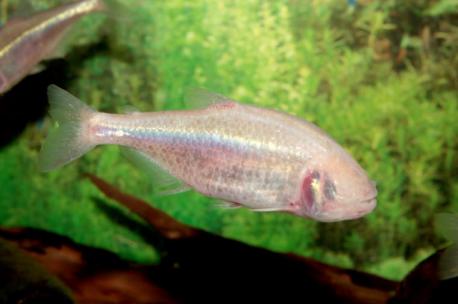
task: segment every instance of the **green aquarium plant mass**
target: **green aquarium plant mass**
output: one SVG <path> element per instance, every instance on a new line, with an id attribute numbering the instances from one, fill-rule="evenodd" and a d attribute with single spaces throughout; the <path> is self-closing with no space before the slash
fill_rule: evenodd
<path id="1" fill-rule="evenodd" d="M 154 249 L 125 227 L 113 223 L 94 203 L 94 198 L 106 200 L 89 182 L 81 178 L 81 172 L 92 172 L 117 185 L 123 190 L 149 201 L 182 222 L 231 238 L 280 252 L 292 252 L 341 266 L 367 270 L 391 278 L 401 278 L 420 260 L 442 244 L 433 231 L 432 219 L 436 212 L 456 209 L 458 202 L 457 162 L 458 68 L 458 33 L 452 23 L 457 14 L 452 1 L 417 1 L 407 4 L 398 4 L 394 1 L 242 1 L 118 1 L 125 9 L 118 19 L 116 12 L 87 16 L 77 23 L 62 47 L 67 51 L 96 43 L 103 38 L 106 42 L 106 51 L 96 52 L 82 62 L 69 62 L 77 74 L 66 89 L 99 110 L 120 113 L 127 104 L 143 111 L 185 109 L 184 95 L 187 88 L 199 87 L 220 93 L 245 103 L 285 111 L 317 124 L 349 151 L 376 181 L 379 191 L 377 208 L 365 218 L 341 223 L 319 223 L 284 214 L 254 213 L 247 210 L 226 210 L 215 207 L 215 202 L 193 191 L 169 196 L 154 196 L 151 180 L 127 162 L 116 147 L 99 147 L 71 165 L 45 175 L 38 171 L 37 155 L 51 121 L 31 125 L 14 142 L 0 150 L 0 225 L 5 226 L 33 226 L 66 235 L 84 244 L 108 249 L 130 259 L 145 262 L 156 262 L 158 257 Z M 21 10 L 41 10 L 60 4 L 57 0 L 33 0 L 26 9 L 20 0 L 0 0 L 4 20 Z"/>

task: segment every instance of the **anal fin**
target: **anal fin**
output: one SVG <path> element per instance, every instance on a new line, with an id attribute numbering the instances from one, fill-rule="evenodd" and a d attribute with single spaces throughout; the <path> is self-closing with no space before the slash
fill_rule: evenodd
<path id="1" fill-rule="evenodd" d="M 274 207 L 270 208 L 256 208 L 252 209 L 250 208 L 251 211 L 258 212 L 273 212 L 284 211 L 286 210 L 277 207 Z"/>
<path id="2" fill-rule="evenodd" d="M 234 209 L 241 208 L 241 204 L 234 202 L 232 202 L 220 200 L 217 205 L 219 207 L 225 209 Z"/>

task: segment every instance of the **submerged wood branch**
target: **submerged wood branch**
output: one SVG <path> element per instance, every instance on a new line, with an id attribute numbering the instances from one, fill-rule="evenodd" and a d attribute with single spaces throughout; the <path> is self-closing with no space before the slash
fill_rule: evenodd
<path id="1" fill-rule="evenodd" d="M 199 230 L 192 228 L 177 221 L 162 211 L 152 207 L 144 201 L 134 196 L 122 192 L 100 178 L 92 174 L 86 174 L 86 175 L 96 187 L 108 197 L 124 206 L 142 218 L 163 237 L 167 239 L 178 239 L 195 236 Z"/>

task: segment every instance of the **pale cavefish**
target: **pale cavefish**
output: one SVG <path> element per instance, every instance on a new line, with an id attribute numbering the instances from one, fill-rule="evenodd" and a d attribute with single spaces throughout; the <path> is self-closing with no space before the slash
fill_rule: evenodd
<path id="1" fill-rule="evenodd" d="M 57 46 L 72 25 L 81 17 L 92 12 L 105 10 L 105 6 L 102 0 L 83 0 L 70 3 L 35 14 L 31 16 L 11 19 L 5 25 L 0 28 L 0 94 L 4 93 L 33 71 L 37 64 L 44 59 L 52 57 Z"/>
<path id="2" fill-rule="evenodd" d="M 356 161 L 323 131 L 311 123 L 281 112 L 238 103 L 220 95 L 200 94 L 200 98 L 215 101 L 205 108 L 190 110 L 123 114 L 112 114 L 97 112 L 64 90 L 53 85 L 48 88 L 51 115 L 59 124 L 59 128 L 52 133 L 44 144 L 40 156 L 40 165 L 43 171 L 49 171 L 76 159 L 97 145 L 110 144 L 125 146 L 141 156 L 136 159 L 142 159 L 142 167 L 157 168 L 154 172 L 162 171 L 201 193 L 221 200 L 232 206 L 243 206 L 256 211 L 282 211 L 321 221 L 338 221 L 358 218 L 372 211 L 376 205 L 377 188 Z M 158 179 L 152 182 L 162 183 L 164 179 Z"/>

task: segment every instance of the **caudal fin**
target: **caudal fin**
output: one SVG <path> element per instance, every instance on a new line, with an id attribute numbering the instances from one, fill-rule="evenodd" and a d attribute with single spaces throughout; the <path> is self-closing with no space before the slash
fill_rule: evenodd
<path id="1" fill-rule="evenodd" d="M 454 243 L 445 250 L 441 256 L 439 262 L 439 279 L 449 279 L 458 276 L 458 215 L 446 213 L 436 214 L 436 218 L 435 220 L 437 229 L 448 239 Z"/>
<path id="2" fill-rule="evenodd" d="M 52 118 L 58 123 L 58 127 L 50 132 L 41 149 L 39 157 L 39 167 L 41 171 L 50 171 L 64 165 L 81 156 L 95 146 L 90 140 L 86 128 L 87 122 L 96 112 L 77 98 L 66 91 L 54 85 L 48 86 L 48 95 L 50 107 L 49 112 Z"/>

